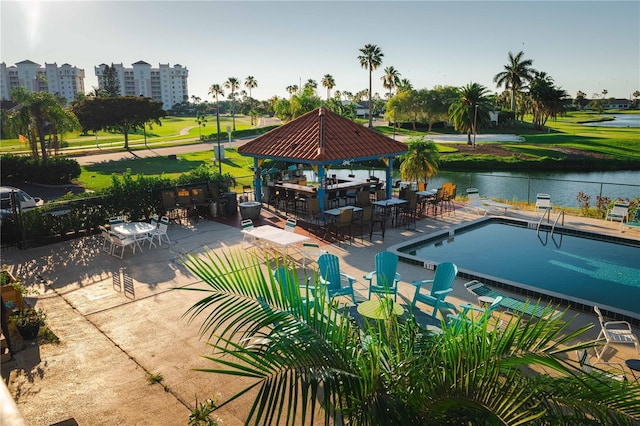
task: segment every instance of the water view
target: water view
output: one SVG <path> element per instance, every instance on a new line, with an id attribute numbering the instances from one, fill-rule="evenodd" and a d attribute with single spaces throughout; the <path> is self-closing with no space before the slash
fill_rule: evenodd
<path id="1" fill-rule="evenodd" d="M 513 201 L 525 201 L 534 202 L 538 192 L 551 194 L 552 204 L 570 207 L 579 207 L 576 198 L 580 191 L 591 196 L 591 207 L 596 205 L 596 196 L 614 198 L 633 199 L 640 195 L 640 171 L 574 172 L 487 172 L 479 173 L 442 171 L 428 183 L 428 188 L 440 187 L 444 182 L 454 182 L 458 187 L 458 193 L 463 194 L 469 186 L 477 188 L 482 196 Z M 331 169 L 328 174 L 335 174 L 339 177 L 347 177 L 350 173 L 359 179 L 366 179 L 371 175 L 385 179 L 385 170 L 375 169 Z M 309 181 L 317 181 L 314 171 L 306 171 L 305 175 Z M 394 174 L 394 180 L 400 179 L 397 170 Z"/>
<path id="2" fill-rule="evenodd" d="M 608 121 L 597 122 L 589 123 L 585 123 L 585 125 L 603 127 L 640 127 L 640 114 L 613 114 L 614 120 Z"/>

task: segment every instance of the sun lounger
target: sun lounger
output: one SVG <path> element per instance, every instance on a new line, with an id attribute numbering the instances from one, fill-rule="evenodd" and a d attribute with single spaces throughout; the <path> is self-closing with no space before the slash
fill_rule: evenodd
<path id="1" fill-rule="evenodd" d="M 627 222 L 622 222 L 621 225 L 621 230 L 623 233 L 626 227 L 631 228 L 640 229 L 640 207 L 637 207 L 635 213 L 632 219 L 631 217 Z"/>
<path id="2" fill-rule="evenodd" d="M 487 198 L 481 198 L 476 188 L 468 188 L 467 193 L 470 207 L 475 210 L 481 212 L 485 215 L 489 212 L 489 208 L 502 209 L 506 216 L 507 210 L 514 208 L 514 206 L 508 204 L 497 202 Z"/>
<path id="3" fill-rule="evenodd" d="M 555 319 L 562 313 L 551 309 L 549 307 L 536 304 L 506 296 L 478 281 L 474 280 L 464 285 L 467 290 L 479 297 L 490 298 L 496 299 L 501 296 L 500 306 L 511 312 L 518 314 L 522 313 L 530 317 L 534 318 Z"/>

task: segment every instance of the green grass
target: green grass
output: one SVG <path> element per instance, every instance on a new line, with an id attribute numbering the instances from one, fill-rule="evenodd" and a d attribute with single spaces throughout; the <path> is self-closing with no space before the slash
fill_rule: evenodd
<path id="1" fill-rule="evenodd" d="M 142 175 L 151 177 L 160 176 L 176 178 L 183 173 L 191 171 L 203 164 L 205 164 L 217 171 L 218 166 L 213 164 L 213 154 L 211 150 L 182 154 L 177 155 L 177 160 L 170 159 L 165 156 L 99 163 L 81 167 L 81 175 L 78 180 L 86 189 L 95 191 L 107 188 L 112 185 L 112 175 L 121 176 L 126 172 L 130 172 L 133 176 Z M 236 178 L 236 190 L 247 184 L 252 184 L 253 176 L 252 168 L 253 164 L 253 159 L 246 157 L 240 156 L 235 148 L 227 148 L 225 152 L 225 159 L 222 163 L 222 173 L 229 173 Z"/>
<path id="2" fill-rule="evenodd" d="M 197 123 L 194 117 L 171 117 L 161 119 L 162 126 L 155 125 L 147 126 L 147 144 L 152 145 L 163 142 L 199 138 L 199 132 Z M 96 147 L 96 138 L 94 134 L 84 136 L 77 132 L 73 132 L 63 135 L 62 139 L 65 145 L 71 148 L 91 148 Z M 121 148 L 124 143 L 124 137 L 121 133 L 103 132 L 98 132 L 98 143 L 102 149 L 113 148 Z M 2 139 L 0 143 L 0 153 L 14 153 L 28 150 L 28 146 L 17 139 Z M 201 129 L 202 136 L 217 133 L 216 116 L 207 116 L 207 123 Z M 251 128 L 250 117 L 244 116 L 236 116 L 236 130 L 242 130 Z M 137 132 L 129 134 L 129 143 L 133 144 L 144 141 L 144 131 L 140 128 Z M 221 132 L 225 132 L 227 126 L 232 127 L 232 116 L 220 116 Z M 187 134 L 180 135 L 182 129 L 190 128 Z"/>

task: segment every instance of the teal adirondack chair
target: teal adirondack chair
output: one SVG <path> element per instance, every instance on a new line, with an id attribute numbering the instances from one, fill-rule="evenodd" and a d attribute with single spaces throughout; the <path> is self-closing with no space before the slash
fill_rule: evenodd
<path id="1" fill-rule="evenodd" d="M 329 253 L 325 253 L 320 256 L 318 260 L 319 282 L 326 287 L 327 294 L 329 302 L 333 297 L 342 296 L 350 296 L 354 304 L 356 303 L 353 285 L 356 279 L 344 273 L 340 272 L 339 262 L 339 258 L 335 255 Z M 342 285 L 342 279 L 346 280 L 347 284 L 344 288 Z"/>
<path id="2" fill-rule="evenodd" d="M 386 251 L 377 253 L 375 258 L 376 270 L 373 271 L 362 277 L 369 281 L 369 293 L 368 298 L 371 298 L 372 293 L 387 295 L 394 295 L 394 300 L 397 300 L 398 283 L 401 278 L 400 274 L 397 273 L 398 260 L 398 256 L 391 252 Z"/>
<path id="3" fill-rule="evenodd" d="M 414 309 L 417 302 L 421 302 L 433 307 L 432 317 L 436 318 L 440 305 L 443 304 L 446 297 L 452 290 L 452 285 L 458 271 L 457 266 L 452 263 L 446 262 L 438 265 L 433 280 L 429 280 L 415 281 L 412 283 L 416 288 L 411 308 Z M 420 291 L 424 284 L 431 284 L 431 290 L 429 294 L 425 294 Z"/>
<path id="4" fill-rule="evenodd" d="M 295 274 L 291 269 L 281 266 L 274 271 L 274 277 L 277 283 L 279 284 L 283 291 L 283 296 L 291 303 L 295 305 L 300 301 L 304 306 L 307 302 L 312 303 L 315 301 L 313 295 L 314 291 L 313 287 L 309 288 L 308 286 L 300 285 Z M 308 284 L 310 277 L 306 279 Z"/>

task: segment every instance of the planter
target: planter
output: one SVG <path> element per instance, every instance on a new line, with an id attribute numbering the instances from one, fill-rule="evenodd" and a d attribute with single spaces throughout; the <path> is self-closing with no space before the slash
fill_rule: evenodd
<path id="1" fill-rule="evenodd" d="M 14 287 L 10 285 L 5 285 L 1 287 L 1 293 L 2 299 L 5 304 L 9 301 L 11 301 L 17 309 L 22 310 L 23 308 L 23 297 L 19 290 Z"/>
<path id="2" fill-rule="evenodd" d="M 17 327 L 19 333 L 24 339 L 31 340 L 36 338 L 39 332 L 40 326 L 41 325 L 34 325 L 30 326 L 22 327 Z"/>

